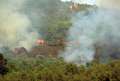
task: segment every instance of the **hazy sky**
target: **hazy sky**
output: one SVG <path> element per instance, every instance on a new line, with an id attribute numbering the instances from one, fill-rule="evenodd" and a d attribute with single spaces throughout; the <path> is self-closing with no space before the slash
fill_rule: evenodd
<path id="1" fill-rule="evenodd" d="M 60 0 L 64 2 L 66 1 L 70 1 L 78 3 L 78 2 L 82 4 L 87 4 L 94 5 L 94 4 L 100 7 L 113 8 L 115 8 L 120 9 L 120 0 Z"/>
<path id="2" fill-rule="evenodd" d="M 82 4 L 88 4 L 92 5 L 96 3 L 96 4 L 98 3 L 94 0 L 60 0 L 64 2 L 67 1 L 74 1 L 72 2 L 76 1 L 74 2 L 80 2 Z"/>

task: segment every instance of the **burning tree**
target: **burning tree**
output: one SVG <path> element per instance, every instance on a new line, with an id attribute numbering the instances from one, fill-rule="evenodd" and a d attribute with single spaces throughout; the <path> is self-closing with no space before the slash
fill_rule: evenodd
<path id="1" fill-rule="evenodd" d="M 73 5 L 70 5 L 70 9 L 72 10 L 73 9 Z"/>
<path id="2" fill-rule="evenodd" d="M 78 8 L 78 4 L 73 3 L 75 4 L 73 6 L 71 3 L 70 8 L 71 10 L 76 9 Z"/>

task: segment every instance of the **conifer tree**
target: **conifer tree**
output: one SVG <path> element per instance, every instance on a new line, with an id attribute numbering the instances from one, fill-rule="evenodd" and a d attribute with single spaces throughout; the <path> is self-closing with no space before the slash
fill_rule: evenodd
<path id="1" fill-rule="evenodd" d="M 4 73 L 5 75 L 7 71 L 8 73 L 8 68 L 4 65 L 7 65 L 7 58 L 4 58 L 3 54 L 1 52 L 0 54 L 0 73 L 3 77 Z"/>

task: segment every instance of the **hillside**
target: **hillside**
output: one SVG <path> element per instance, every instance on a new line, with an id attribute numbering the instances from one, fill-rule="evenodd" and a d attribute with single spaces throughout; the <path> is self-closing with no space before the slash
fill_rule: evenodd
<path id="1" fill-rule="evenodd" d="M 120 11 L 116 9 L 112 9 L 99 7 L 95 5 L 82 4 L 70 2 L 63 2 L 59 0 L 26 0 L 24 1 L 20 1 L 12 2 L 14 1 L 5 2 L 7 1 L 2 1 L 0 9 L 2 11 L 0 17 L 1 17 L 0 28 L 0 81 L 58 81 L 65 81 L 69 80 L 74 81 L 113 81 L 111 80 L 120 81 L 120 68 L 119 70 L 120 62 L 120 47 L 119 40 L 120 32 L 119 34 L 120 29 L 120 25 L 119 20 L 120 22 Z M 1 8 L 2 6 L 5 10 Z"/>
<path id="2" fill-rule="evenodd" d="M 47 1 L 41 0 L 42 1 L 36 0 L 35 1 L 29 0 L 31 1 L 26 1 L 23 5 L 19 7 L 19 13 L 21 13 L 25 15 L 30 19 L 32 28 L 27 29 L 26 34 L 25 32 L 26 36 L 28 36 L 30 32 L 38 32 L 38 35 L 32 37 L 32 41 L 36 40 L 37 39 L 43 39 L 44 43 L 45 44 L 38 44 L 37 42 L 32 44 L 31 44 L 28 42 L 32 48 L 29 50 L 25 50 L 28 48 L 25 48 L 23 44 L 22 48 L 23 46 L 23 51 L 21 52 L 20 51 L 19 49 L 22 47 L 18 48 L 8 47 L 11 49 L 12 55 L 12 56 L 16 56 L 17 55 L 23 52 L 27 53 L 28 57 L 35 57 L 39 54 L 46 56 L 48 56 L 50 54 L 54 55 L 54 57 L 56 57 L 58 53 L 56 53 L 60 50 L 64 50 L 65 47 L 68 42 L 67 37 L 67 32 L 72 25 L 71 19 L 73 15 L 79 11 L 81 12 L 88 9 L 92 7 L 97 8 L 97 6 L 93 5 L 93 6 L 85 4 L 77 4 L 77 6 L 79 7 L 75 8 L 74 3 L 70 2 L 67 2 L 65 3 L 58 0 L 59 1 L 53 0 L 45 0 Z M 71 11 L 70 6 L 73 5 L 73 9 Z M 14 41 L 17 43 L 22 40 L 20 40 L 18 41 Z M 4 50 L 4 46 L 0 48 L 2 49 L 3 48 Z M 1 52 L 5 55 L 7 55 L 3 53 L 4 52 Z M 15 39 L 18 40 L 17 38 Z M 24 39 L 24 36 L 23 37 Z M 57 42 L 58 41 L 60 42 Z M 32 50 L 33 49 L 35 50 Z"/>

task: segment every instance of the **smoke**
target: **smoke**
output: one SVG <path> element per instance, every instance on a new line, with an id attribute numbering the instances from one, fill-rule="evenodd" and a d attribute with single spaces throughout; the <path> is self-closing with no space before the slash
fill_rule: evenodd
<path id="1" fill-rule="evenodd" d="M 33 40 L 35 37 L 38 37 L 38 33 L 36 32 L 29 19 L 28 16 L 27 16 L 24 14 L 20 13 L 19 9 L 20 11 L 20 9 L 24 4 L 27 0 L 0 0 L 0 47 L 3 46 L 9 46 L 11 48 L 20 47 L 24 47 L 29 50 L 32 46 Z"/>
<path id="2" fill-rule="evenodd" d="M 97 4 L 98 4 L 98 6 L 110 8 L 115 8 L 120 9 L 120 0 L 99 0 Z"/>
<path id="3" fill-rule="evenodd" d="M 73 24 L 71 28 L 69 29 L 67 33 L 68 35 L 69 44 L 67 44 L 67 45 L 64 52 L 63 51 L 64 57 L 66 62 L 73 62 L 77 64 L 78 65 L 82 65 L 80 64 L 86 65 L 86 62 L 89 62 L 93 60 L 94 59 L 93 57 L 95 54 L 95 45 L 100 45 L 102 46 L 100 50 L 101 52 L 101 53 L 98 59 L 101 62 L 106 62 L 108 59 L 113 60 L 118 59 L 120 56 L 120 49 L 119 51 L 120 45 L 119 43 L 120 39 L 120 20 L 120 10 L 114 9 L 109 9 L 101 8 L 97 10 L 91 9 L 86 10 L 88 11 L 79 12 L 74 14 L 72 19 L 71 21 Z M 77 43 L 73 43 L 75 40 L 79 42 Z M 88 14 L 90 15 L 85 15 Z M 99 43 L 100 42 L 102 43 Z"/>
<path id="4" fill-rule="evenodd" d="M 41 25 L 42 21 L 42 18 L 45 17 L 45 10 L 46 6 L 45 8 L 46 5 L 45 4 L 49 5 L 48 4 L 48 0 L 29 0 L 27 1 L 26 1 L 20 9 L 19 11 L 23 14 L 27 15 L 29 17 L 30 21 L 34 27 L 34 28 L 38 29 L 37 28 L 39 29 Z M 40 35 L 40 37 L 41 37 L 41 36 Z"/>

